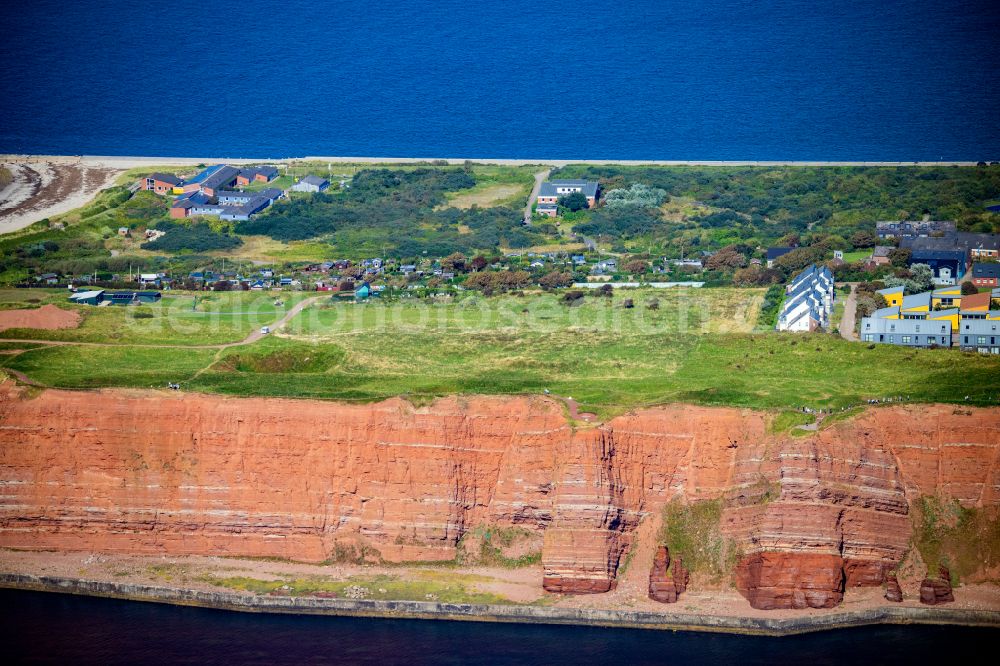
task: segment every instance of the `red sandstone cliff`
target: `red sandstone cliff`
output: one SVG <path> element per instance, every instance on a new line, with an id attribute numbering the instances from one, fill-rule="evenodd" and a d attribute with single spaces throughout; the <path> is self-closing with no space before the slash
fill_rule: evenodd
<path id="1" fill-rule="evenodd" d="M 464 531 L 481 524 L 517 525 L 544 532 L 544 585 L 551 591 L 602 592 L 613 587 L 615 573 L 640 518 L 678 496 L 691 500 L 723 498 L 722 532 L 738 542 L 745 555 L 737 570 L 736 585 L 755 607 L 828 607 L 839 603 L 845 585 L 880 585 L 910 541 L 909 501 L 934 493 L 979 506 L 998 504 L 1000 484 L 1000 410 L 956 410 L 949 406 L 882 408 L 803 438 L 767 434 L 766 415 L 744 410 L 673 405 L 622 416 L 595 428 L 573 431 L 554 402 L 530 398 L 446 398 L 418 410 L 400 399 L 360 406 L 322 402 L 119 391 L 91 392 L 46 391 L 30 399 L 6 383 L 0 391 L 0 547 L 269 556 L 320 561 L 362 543 L 388 560 L 451 559 Z"/>

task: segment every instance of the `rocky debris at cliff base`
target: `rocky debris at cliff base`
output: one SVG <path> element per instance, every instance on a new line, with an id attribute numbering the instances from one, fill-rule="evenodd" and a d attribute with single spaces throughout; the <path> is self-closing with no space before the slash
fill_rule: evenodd
<path id="1" fill-rule="evenodd" d="M 689 579 L 689 572 L 683 567 L 680 557 L 671 560 L 668 547 L 662 545 L 658 547 L 650 573 L 648 593 L 649 598 L 662 603 L 675 603 L 678 599 L 679 595 L 686 590 Z"/>
<path id="2" fill-rule="evenodd" d="M 884 598 L 888 601 L 898 603 L 903 601 L 903 597 L 902 590 L 895 574 L 889 574 L 886 579 L 886 586 Z"/>
<path id="3" fill-rule="evenodd" d="M 920 588 L 920 603 L 928 605 L 937 605 L 954 602 L 954 598 L 950 578 L 950 573 L 948 569 L 942 566 L 939 570 L 937 578 L 925 578 L 922 582 Z"/>

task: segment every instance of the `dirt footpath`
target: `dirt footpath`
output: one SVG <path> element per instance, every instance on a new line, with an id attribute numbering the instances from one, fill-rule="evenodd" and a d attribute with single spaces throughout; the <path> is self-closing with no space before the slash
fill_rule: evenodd
<path id="1" fill-rule="evenodd" d="M 51 330 L 56 329 L 76 328 L 80 324 L 81 318 L 80 314 L 76 312 L 62 309 L 52 304 L 48 304 L 36 309 L 24 309 L 0 311 L 0 331 L 12 328 L 27 328 Z"/>
<path id="2" fill-rule="evenodd" d="M 42 219 L 71 211 L 84 205 L 92 199 L 103 189 L 111 186 L 121 170 L 68 163 L 26 162 L 22 163 L 6 163 L 2 165 L 10 171 L 13 177 L 12 182 L 0 192 L 0 234 L 18 230 Z"/>

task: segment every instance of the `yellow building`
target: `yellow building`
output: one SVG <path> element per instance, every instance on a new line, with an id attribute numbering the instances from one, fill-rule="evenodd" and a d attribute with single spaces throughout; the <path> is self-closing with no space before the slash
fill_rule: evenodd
<path id="1" fill-rule="evenodd" d="M 961 286 L 951 286 L 934 290 L 931 294 L 931 308 L 940 307 L 949 308 L 956 307 L 960 308 L 962 304 Z"/>
<path id="2" fill-rule="evenodd" d="M 946 321 L 950 322 L 953 334 L 959 328 L 960 310 L 956 308 L 948 309 L 936 311 L 932 311 L 927 314 L 927 320 L 932 321 Z"/>
<path id="3" fill-rule="evenodd" d="M 889 307 L 901 307 L 904 296 L 904 290 L 902 286 L 897 287 L 891 287 L 879 290 L 876 292 L 884 297 Z"/>

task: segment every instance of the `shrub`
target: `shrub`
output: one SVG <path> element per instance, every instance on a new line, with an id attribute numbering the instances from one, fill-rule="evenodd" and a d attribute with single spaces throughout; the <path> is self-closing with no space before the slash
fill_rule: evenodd
<path id="1" fill-rule="evenodd" d="M 775 326 L 778 313 L 784 299 L 785 291 L 783 286 L 777 284 L 771 286 L 766 293 L 762 303 L 758 321 L 758 326 L 772 328 Z"/>
<path id="2" fill-rule="evenodd" d="M 666 191 L 658 188 L 654 188 L 642 183 L 635 183 L 630 188 L 609 190 L 603 198 L 604 206 L 608 208 L 646 208 L 659 206 L 666 199 Z"/>
<path id="3" fill-rule="evenodd" d="M 220 250 L 231 249 L 242 245 L 241 239 L 230 234 L 213 231 L 207 224 L 200 222 L 185 225 L 165 221 L 158 223 L 156 228 L 166 232 L 164 236 L 142 244 L 141 248 L 147 250 L 155 250 L 172 252 L 189 251 L 199 252 L 213 250 Z"/>
<path id="4" fill-rule="evenodd" d="M 687 503 L 675 498 L 663 508 L 663 526 L 659 537 L 667 546 L 673 558 L 679 558 L 692 575 L 712 583 L 719 583 L 730 576 L 741 555 L 736 542 L 722 536 L 721 528 L 722 500 L 709 500 Z"/>
<path id="5" fill-rule="evenodd" d="M 573 274 L 569 272 L 552 271 L 541 277 L 538 282 L 540 286 L 551 289 L 552 288 L 567 287 L 571 285 L 573 281 Z"/>

